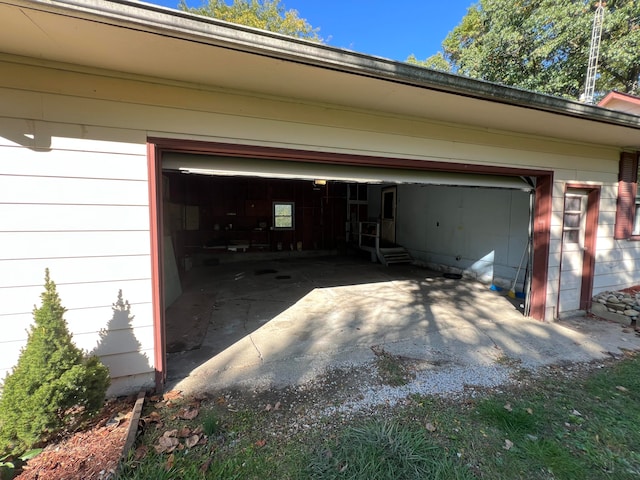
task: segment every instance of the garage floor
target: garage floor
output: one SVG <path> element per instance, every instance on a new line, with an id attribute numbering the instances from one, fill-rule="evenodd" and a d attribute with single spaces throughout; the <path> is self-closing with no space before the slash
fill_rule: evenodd
<path id="1" fill-rule="evenodd" d="M 631 333 L 622 333 L 622 326 L 582 317 L 551 324 L 524 318 L 518 308 L 520 303 L 475 281 L 447 279 L 440 273 L 408 265 L 386 267 L 369 262 L 366 258 L 332 256 L 315 258 L 287 258 L 237 263 L 226 263 L 192 270 L 185 284 L 185 294 L 167 312 L 168 351 L 168 387 L 194 392 L 242 386 L 260 389 L 305 383 L 328 370 L 370 365 L 381 350 L 414 361 L 414 365 L 490 365 L 508 358 L 526 367 L 566 361 L 587 361 L 624 348 L 640 349 L 640 339 Z"/>

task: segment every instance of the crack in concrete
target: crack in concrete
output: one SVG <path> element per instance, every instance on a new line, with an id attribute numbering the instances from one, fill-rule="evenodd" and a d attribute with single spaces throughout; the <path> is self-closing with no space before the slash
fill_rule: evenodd
<path id="1" fill-rule="evenodd" d="M 252 335 L 249 335 L 250 340 L 257 353 L 259 358 L 261 362 L 261 364 L 264 364 L 264 359 L 261 352 L 255 343 L 252 337 Z"/>

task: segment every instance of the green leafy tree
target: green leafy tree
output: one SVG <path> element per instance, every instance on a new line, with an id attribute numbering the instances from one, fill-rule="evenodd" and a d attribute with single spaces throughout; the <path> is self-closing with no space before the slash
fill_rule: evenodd
<path id="1" fill-rule="evenodd" d="M 447 72 L 451 72 L 452 68 L 451 66 L 442 53 L 443 52 L 439 52 L 424 60 L 420 61 L 412 53 L 405 62 L 418 65 L 435 70 Z"/>
<path id="2" fill-rule="evenodd" d="M 98 411 L 103 404 L 109 383 L 109 371 L 95 356 L 87 357 L 73 343 L 64 318 L 65 310 L 62 305 L 55 284 L 50 278 L 48 268 L 45 274 L 45 290 L 41 295 L 42 305 L 33 311 L 34 323 L 29 332 L 26 346 L 22 350 L 17 364 L 4 382 L 0 399 L 0 452 L 18 453 L 50 439 L 66 428 L 72 428 L 89 415 Z"/>
<path id="3" fill-rule="evenodd" d="M 460 23 L 448 35 L 443 42 L 441 55 L 449 64 L 452 70 L 460 74 L 534 91 L 578 99 L 583 90 L 588 62 L 593 19 L 596 6 L 595 0 L 480 0 L 470 7 Z M 611 0 L 607 2 L 598 65 L 597 91 L 603 93 L 614 90 L 635 94 L 639 94 L 638 81 L 640 74 L 640 3 L 636 0 Z"/>
<path id="4" fill-rule="evenodd" d="M 188 12 L 261 29 L 296 37 L 319 41 L 318 29 L 313 27 L 304 19 L 299 17 L 298 13 L 295 9 L 286 10 L 279 0 L 236 0 L 230 5 L 223 0 L 209 0 L 200 7 L 189 7 L 185 0 L 180 0 L 179 9 Z"/>

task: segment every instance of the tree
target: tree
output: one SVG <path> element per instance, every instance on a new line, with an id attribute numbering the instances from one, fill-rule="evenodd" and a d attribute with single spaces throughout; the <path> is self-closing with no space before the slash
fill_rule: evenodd
<path id="1" fill-rule="evenodd" d="M 321 41 L 317 28 L 313 28 L 305 19 L 299 17 L 297 11 L 293 9 L 287 10 L 280 4 L 280 0 L 236 0 L 230 5 L 223 0 L 209 0 L 200 7 L 188 7 L 185 0 L 180 0 L 179 9 L 185 11 L 196 14 L 215 18 L 230 22 L 301 38 L 317 41 Z"/>
<path id="2" fill-rule="evenodd" d="M 442 53 L 443 52 L 439 52 L 433 55 L 422 61 L 418 60 L 412 53 L 405 62 L 418 65 L 435 70 L 447 72 L 451 72 L 452 68 L 451 66 Z"/>
<path id="3" fill-rule="evenodd" d="M 577 99 L 583 91 L 588 61 L 592 27 L 596 4 L 594 0 L 480 0 L 470 7 L 460 23 L 445 38 L 441 55 L 448 61 L 452 70 L 463 75 L 522 88 L 528 90 Z M 607 3 L 598 66 L 597 91 L 603 93 L 614 90 L 635 94 L 640 93 L 638 86 L 640 71 L 640 3 L 636 0 L 611 0 Z"/>
<path id="4" fill-rule="evenodd" d="M 27 343 L 21 352 L 17 365 L 4 381 L 0 398 L 0 454 L 4 451 L 18 453 L 52 438 L 62 430 L 76 425 L 87 416 L 98 411 L 103 404 L 109 382 L 109 371 L 95 356 L 85 357 L 82 351 L 75 346 L 64 319 L 65 310 L 58 295 L 55 283 L 50 280 L 48 268 L 45 274 L 45 291 L 41 294 L 42 306 L 34 309 L 34 323 L 29 331 Z"/>

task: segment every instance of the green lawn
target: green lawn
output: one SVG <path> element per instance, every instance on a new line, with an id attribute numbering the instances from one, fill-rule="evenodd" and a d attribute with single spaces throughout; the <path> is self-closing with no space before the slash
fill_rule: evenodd
<path id="1" fill-rule="evenodd" d="M 132 455 L 125 464 L 120 478 L 133 479 L 390 479 L 617 479 L 640 479 L 640 358 L 630 357 L 578 375 L 575 368 L 567 376 L 559 367 L 554 373 L 536 374 L 521 372 L 519 385 L 492 392 L 449 399 L 427 396 L 411 396 L 401 407 L 384 407 L 347 418 L 335 414 L 324 417 L 319 423 L 304 428 L 300 409 L 251 407 L 230 409 L 223 399 L 199 400 L 183 399 L 147 406 L 144 434 L 139 441 L 138 458 Z M 157 454 L 155 448 L 166 433 L 177 440 L 163 441 L 172 450 Z M 189 415 L 184 411 L 198 414 L 192 420 Z"/>

